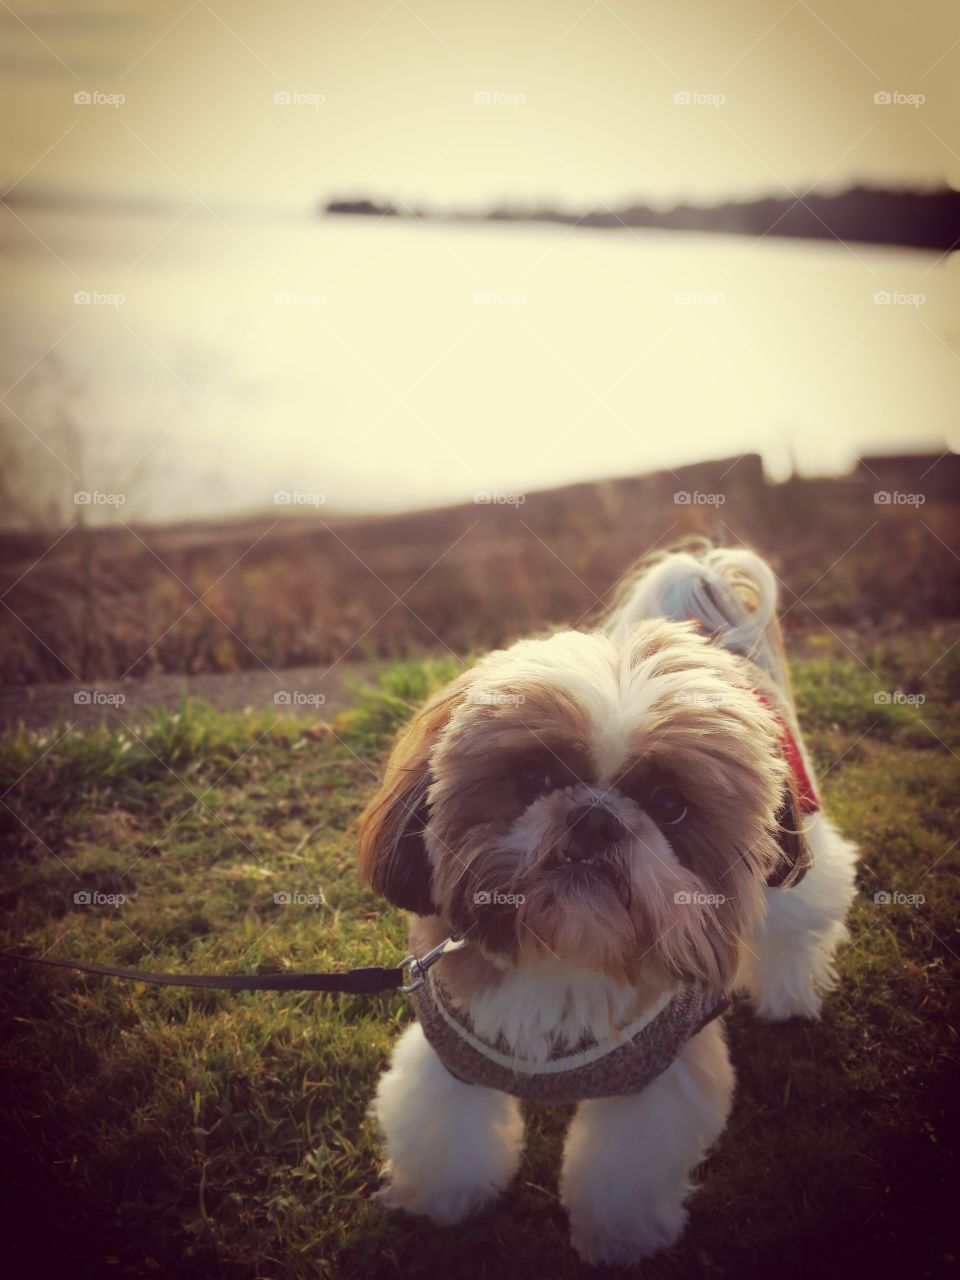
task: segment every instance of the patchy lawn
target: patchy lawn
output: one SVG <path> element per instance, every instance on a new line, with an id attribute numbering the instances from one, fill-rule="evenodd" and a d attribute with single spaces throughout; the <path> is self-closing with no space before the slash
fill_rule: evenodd
<path id="1" fill-rule="evenodd" d="M 531 1110 L 528 1150 L 511 1195 L 474 1222 L 449 1231 L 384 1213 L 369 1198 L 377 1183 L 377 1147 L 364 1110 L 397 1033 L 410 1015 L 402 996 L 366 998 L 176 991 L 3 962 L 0 979 L 3 1020 L 5 1253 L 15 1274 L 213 1277 L 570 1277 L 585 1272 L 568 1246 L 556 1185 L 560 1140 L 571 1109 Z M 947 1124 L 956 1107 L 958 906 L 957 863 L 959 648 L 937 662 L 945 644 L 874 644 L 856 657 L 828 637 L 794 665 L 798 697 L 833 817 L 862 846 L 861 891 L 840 965 L 844 980 L 819 1023 L 760 1024 L 739 1004 L 727 1020 L 740 1082 L 732 1124 L 703 1170 L 689 1230 L 678 1248 L 643 1269 L 649 1277 L 933 1275 L 949 1270 L 958 1135 Z M 0 907 L 3 947 L 109 963 L 188 971 L 323 969 L 394 963 L 405 952 L 403 919 L 357 886 L 350 825 L 370 793 L 391 734 L 428 690 L 455 670 L 453 661 L 386 668 L 330 726 L 269 714 L 226 714 L 198 705 L 86 734 L 21 734 L 2 747 L 0 819 L 6 853 Z M 83 893 L 125 896 L 122 905 L 77 902 Z M 277 903 L 275 894 L 305 895 L 314 902 Z"/>

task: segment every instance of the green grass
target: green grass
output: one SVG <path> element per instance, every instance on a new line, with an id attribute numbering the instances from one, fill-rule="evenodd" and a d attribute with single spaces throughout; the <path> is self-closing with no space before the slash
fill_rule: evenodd
<path id="1" fill-rule="evenodd" d="M 402 998 L 184 992 L 6 964 L 0 984 L 3 1016 L 5 1255 L 23 1270 L 53 1260 L 70 1276 L 285 1277 L 571 1277 L 584 1273 L 569 1247 L 555 1185 L 560 1144 L 570 1108 L 531 1110 L 528 1148 L 513 1192 L 476 1221 L 448 1231 L 382 1212 L 369 1198 L 377 1183 L 377 1146 L 364 1110 L 408 1010 Z M 688 1232 L 679 1247 L 644 1270 L 650 1277 L 850 1275 L 892 1268 L 902 1275 L 933 1275 L 949 1263 L 942 1209 L 958 1147 L 947 1122 L 956 1088 L 958 861 L 949 848 L 957 830 L 960 661 L 930 645 L 880 646 L 862 656 L 872 672 L 833 642 L 794 665 L 801 714 L 837 824 L 862 844 L 861 887 L 841 967 L 843 982 L 818 1023 L 760 1024 L 738 1003 L 728 1021 L 740 1086 L 728 1132 L 703 1168 Z M 452 660 L 387 668 L 330 727 L 252 714 L 223 715 L 197 704 L 116 733 L 20 735 L 3 745 L 0 761 L 5 874 L 0 902 L 1 945 L 37 954 L 183 971 L 329 969 L 393 962 L 404 953 L 404 921 L 357 885 L 350 825 L 370 792 L 390 736 L 421 699 L 458 669 Z M 72 895 L 81 889 L 126 895 L 121 908 L 77 905 Z M 920 907 L 875 905 L 878 890 L 924 894 Z M 878 689 L 925 695 L 923 705 L 874 701 Z M 319 907 L 276 904 L 280 891 L 323 896 Z"/>

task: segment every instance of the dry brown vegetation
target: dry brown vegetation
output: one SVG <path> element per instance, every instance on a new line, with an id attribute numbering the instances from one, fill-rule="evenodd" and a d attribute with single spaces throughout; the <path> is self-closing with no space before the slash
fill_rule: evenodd
<path id="1" fill-rule="evenodd" d="M 76 526 L 50 549 L 57 533 L 3 535 L 2 680 L 13 683 L 271 668 L 365 657 L 486 648 L 550 625 L 594 617 L 618 580 L 643 553 L 694 532 L 755 546 L 770 558 L 782 579 L 787 628 L 871 623 L 891 629 L 955 615 L 960 576 L 956 458 L 870 459 L 849 477 L 767 484 L 755 456 L 618 481 L 585 484 L 527 495 L 522 505 L 473 504 L 382 518 L 255 519 L 218 525 L 92 529 Z M 874 503 L 877 490 L 923 495 L 923 505 Z M 723 495 L 722 505 L 674 503 L 677 491 Z"/>

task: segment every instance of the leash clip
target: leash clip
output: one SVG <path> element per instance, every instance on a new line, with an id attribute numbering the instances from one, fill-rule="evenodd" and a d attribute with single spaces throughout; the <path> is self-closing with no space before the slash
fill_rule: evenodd
<path id="1" fill-rule="evenodd" d="M 408 983 L 399 987 L 400 991 L 407 993 L 412 992 L 420 988 L 426 980 L 427 970 L 443 956 L 460 949 L 465 945 L 465 940 L 461 938 L 449 937 L 421 958 L 411 955 L 407 956 L 400 965 L 401 970 L 410 969 L 410 979 Z"/>

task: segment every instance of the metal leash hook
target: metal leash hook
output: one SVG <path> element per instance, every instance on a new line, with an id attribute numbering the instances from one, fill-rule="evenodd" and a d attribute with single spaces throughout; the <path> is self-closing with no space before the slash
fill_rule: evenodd
<path id="1" fill-rule="evenodd" d="M 411 980 L 405 985 L 400 986 L 400 991 L 407 993 L 417 990 L 423 985 L 426 980 L 427 970 L 443 956 L 458 950 L 465 945 L 465 939 L 456 937 L 449 937 L 421 958 L 411 955 L 407 956 L 401 963 L 400 970 L 406 970 L 409 966 L 411 973 Z"/>

